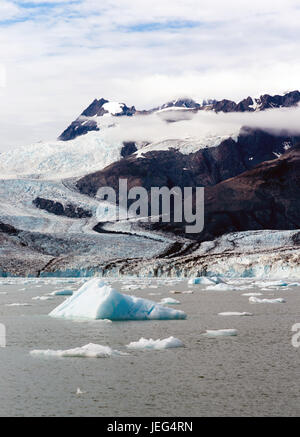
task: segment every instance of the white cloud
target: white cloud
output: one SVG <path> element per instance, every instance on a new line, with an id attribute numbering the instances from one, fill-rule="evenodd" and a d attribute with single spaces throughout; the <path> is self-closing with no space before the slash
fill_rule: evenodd
<path id="1" fill-rule="evenodd" d="M 271 0 L 244 2 L 237 0 L 201 0 L 152 0 L 106 0 L 60 1 L 58 5 L 47 8 L 44 4 L 57 2 L 43 1 L 44 7 L 38 8 L 40 2 L 35 0 L 36 7 L 31 10 L 27 8 L 21 9 L 25 1 L 0 2 L 11 7 L 11 14 L 17 14 L 25 20 L 0 27 L 0 43 L 1 61 L 7 68 L 7 86 L 1 92 L 1 149 L 38 140 L 55 138 L 95 97 L 102 97 L 134 104 L 139 108 L 154 106 L 179 95 L 189 95 L 199 100 L 206 97 L 240 99 L 250 94 L 256 96 L 262 93 L 281 93 L 288 89 L 299 89 L 300 66 L 299 55 L 300 30 L 299 26 L 300 14 L 299 2 L 291 0 Z M 152 32 L 148 26 L 141 32 L 142 27 L 146 24 L 156 26 Z M 188 27 L 189 22 L 198 23 L 196 27 Z"/>

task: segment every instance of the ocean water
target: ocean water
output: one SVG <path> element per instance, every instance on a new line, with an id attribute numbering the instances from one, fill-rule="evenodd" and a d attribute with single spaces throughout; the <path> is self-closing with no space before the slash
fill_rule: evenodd
<path id="1" fill-rule="evenodd" d="M 180 301 L 174 308 L 184 310 L 188 316 L 187 320 L 167 321 L 140 321 L 104 323 L 98 321 L 82 322 L 49 318 L 48 313 L 66 298 L 60 295 L 50 300 L 32 300 L 32 297 L 41 296 L 52 291 L 67 288 L 78 289 L 81 280 L 59 279 L 21 280 L 4 280 L 0 284 L 0 323 L 5 324 L 7 332 L 7 348 L 0 348 L 0 416 L 279 416 L 296 416 L 300 414 L 300 349 L 292 346 L 292 325 L 300 322 L 300 287 L 296 287 L 262 290 L 243 281 L 238 284 L 246 286 L 244 290 L 221 291 L 206 290 L 204 286 L 196 285 L 188 288 L 187 279 L 170 284 L 162 280 L 146 280 L 144 284 L 130 280 L 111 283 L 120 291 L 125 284 L 141 285 L 141 289 L 127 290 L 123 292 L 158 301 L 165 297 L 172 297 Z M 66 358 L 38 357 L 30 355 L 32 349 L 67 349 L 82 346 L 88 343 L 106 345 L 129 354 L 104 358 Z M 156 339 L 171 336 L 178 337 L 186 347 L 158 351 L 150 350 L 127 350 L 126 345 L 143 337 Z M 259 291 L 266 297 L 284 297 L 287 302 L 283 304 L 249 304 L 249 298 L 242 293 Z M 202 335 L 206 329 L 231 329 L 238 329 L 238 336 L 213 338 Z M 226 311 L 250 312 L 255 315 L 246 317 L 218 316 L 219 312 Z M 193 290 L 194 294 L 171 294 L 170 290 Z M 32 306 L 5 306 L 12 303 L 27 303 Z M 77 395 L 77 387 L 84 393 Z"/>

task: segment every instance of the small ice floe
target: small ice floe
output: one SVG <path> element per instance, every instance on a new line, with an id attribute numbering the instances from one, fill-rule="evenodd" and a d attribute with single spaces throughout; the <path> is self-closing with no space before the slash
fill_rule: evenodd
<path id="1" fill-rule="evenodd" d="M 179 290 L 170 290 L 169 293 L 174 294 L 180 294 L 183 292 Z"/>
<path id="2" fill-rule="evenodd" d="M 0 292 L 0 295 L 6 295 L 8 293 L 6 292 Z"/>
<path id="3" fill-rule="evenodd" d="M 261 299 L 254 296 L 252 296 L 249 298 L 249 302 L 252 303 L 284 303 L 287 301 L 283 298 L 281 298 L 267 299 L 268 298 Z"/>
<path id="4" fill-rule="evenodd" d="M 129 348 L 132 349 L 144 349 L 161 350 L 170 348 L 183 347 L 184 345 L 181 340 L 172 336 L 168 338 L 166 338 L 161 340 L 161 339 L 154 340 L 150 338 L 151 339 L 140 338 L 140 340 L 135 342 L 132 342 L 126 346 Z"/>
<path id="5" fill-rule="evenodd" d="M 224 283 L 219 283 L 221 284 L 210 285 L 206 287 L 206 290 L 217 291 L 231 291 L 239 289 L 231 285 Z"/>
<path id="6" fill-rule="evenodd" d="M 76 395 L 79 395 L 87 393 L 86 392 L 81 390 L 79 387 L 78 387 L 76 391 Z"/>
<path id="7" fill-rule="evenodd" d="M 56 357 L 73 357 L 94 358 L 102 358 L 121 355 L 127 355 L 126 353 L 111 349 L 110 347 L 91 343 L 80 347 L 72 349 L 64 350 L 33 350 L 29 353 L 33 356 Z"/>
<path id="8" fill-rule="evenodd" d="M 172 298 L 166 297 L 168 298 L 165 298 L 161 299 L 160 304 L 164 305 L 166 304 L 175 305 L 180 304 L 180 301 L 177 300 Z"/>
<path id="9" fill-rule="evenodd" d="M 26 303 L 20 303 L 16 302 L 18 303 L 5 304 L 5 306 L 9 307 L 22 306 L 31 306 L 30 304 Z"/>
<path id="10" fill-rule="evenodd" d="M 242 296 L 260 296 L 263 294 L 259 292 L 249 292 L 247 293 L 243 293 Z"/>
<path id="11" fill-rule="evenodd" d="M 32 300 L 42 300 L 40 301 L 52 300 L 53 298 L 54 297 L 49 295 L 46 295 L 42 296 L 38 296 L 32 297 Z"/>
<path id="12" fill-rule="evenodd" d="M 151 292 L 153 293 L 149 293 L 149 296 L 157 296 L 161 295 L 161 293 L 157 293 Z"/>
<path id="13" fill-rule="evenodd" d="M 158 285 L 149 285 L 149 288 L 155 289 L 158 288 Z"/>
<path id="14" fill-rule="evenodd" d="M 51 296 L 69 296 L 73 295 L 73 290 L 68 289 L 64 289 L 62 290 L 58 290 L 48 294 Z"/>
<path id="15" fill-rule="evenodd" d="M 300 286 L 300 283 L 298 282 L 291 282 L 293 283 L 289 283 L 288 286 L 291 287 L 295 287 Z"/>
<path id="16" fill-rule="evenodd" d="M 221 329 L 217 330 L 206 330 L 206 334 L 205 332 L 203 335 L 211 337 L 228 336 L 236 336 L 238 332 L 236 329 Z"/>
<path id="17" fill-rule="evenodd" d="M 289 285 L 286 281 L 278 280 L 274 280 L 276 281 L 256 281 L 255 284 L 256 285 L 259 287 L 263 288 L 268 287 L 285 287 Z"/>
<path id="18" fill-rule="evenodd" d="M 221 312 L 219 313 L 218 314 L 218 315 L 223 316 L 253 316 L 253 313 L 247 312 Z"/>
<path id="19" fill-rule="evenodd" d="M 72 296 L 68 298 L 51 312 L 49 316 L 76 319 L 90 319 L 94 320 L 98 319 L 123 320 L 163 320 L 184 319 L 188 316 L 182 311 L 173 309 L 149 300 L 138 297 L 123 294 L 114 289 L 106 282 L 98 278 L 94 278 L 86 283 L 77 291 Z"/>
<path id="20" fill-rule="evenodd" d="M 192 290 L 186 290 L 181 292 L 183 293 L 181 294 L 192 294 L 195 292 Z"/>
<path id="21" fill-rule="evenodd" d="M 124 285 L 123 287 L 122 285 L 122 290 L 126 290 L 127 291 L 132 290 L 136 290 L 141 288 L 140 285 Z"/>

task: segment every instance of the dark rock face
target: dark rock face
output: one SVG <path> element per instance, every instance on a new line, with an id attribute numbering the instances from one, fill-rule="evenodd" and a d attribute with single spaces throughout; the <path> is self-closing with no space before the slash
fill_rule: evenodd
<path id="1" fill-rule="evenodd" d="M 274 136 L 265 132 L 244 127 L 236 142 L 231 139 L 224 140 L 219 146 L 200 150 L 191 154 L 184 154 L 174 149 L 166 151 L 154 151 L 146 153 L 141 159 L 133 155 L 112 164 L 102 170 L 86 176 L 77 181 L 76 187 L 82 193 L 94 196 L 100 187 L 111 186 L 117 191 L 119 179 L 127 178 L 129 189 L 134 186 L 142 186 L 149 190 L 155 186 L 159 187 L 164 186 L 172 187 L 177 186 L 183 187 L 188 186 L 209 186 L 238 175 L 264 161 L 276 159 L 278 154 L 284 153 L 286 147 L 293 147 L 300 139 L 296 137 Z"/>
<path id="2" fill-rule="evenodd" d="M 102 98 L 98 100 L 96 98 L 81 114 L 76 120 L 72 122 L 70 126 L 60 135 L 58 139 L 62 141 L 68 141 L 74 139 L 79 136 L 83 135 L 91 131 L 100 131 L 96 121 L 89 118 L 95 116 L 99 117 L 109 112 L 102 106 L 110 101 Z M 130 107 L 127 107 L 126 104 L 122 104 L 122 112 L 114 115 L 115 116 L 131 116 L 135 114 L 136 110 L 134 106 Z"/>
<path id="3" fill-rule="evenodd" d="M 0 222 L 0 233 L 4 233 L 10 235 L 17 235 L 19 234 L 19 230 L 18 230 L 11 225 Z"/>
<path id="4" fill-rule="evenodd" d="M 137 148 L 135 142 L 131 141 L 129 142 L 123 142 L 123 146 L 121 150 L 121 156 L 125 158 L 131 155 L 137 151 Z"/>
<path id="5" fill-rule="evenodd" d="M 71 218 L 87 218 L 92 217 L 92 213 L 80 207 L 75 206 L 71 204 L 64 206 L 59 202 L 38 197 L 32 201 L 37 208 L 45 210 L 50 213 L 61 216 L 65 216 Z"/>
<path id="6" fill-rule="evenodd" d="M 281 96 L 279 95 L 271 96 L 267 94 L 263 95 L 258 99 L 256 101 L 260 106 L 260 110 L 263 110 L 271 108 L 287 107 L 291 107 L 297 105 L 300 100 L 300 92 L 298 91 L 293 91 Z"/>
<path id="7" fill-rule="evenodd" d="M 183 98 L 168 102 L 158 107 L 148 110 L 139 110 L 138 112 L 134 106 L 128 107 L 122 102 L 122 112 L 113 115 L 113 117 L 141 115 L 149 115 L 156 111 L 163 109 L 182 108 L 185 110 L 189 109 L 192 113 L 201 110 L 213 110 L 216 112 L 254 112 L 254 100 L 249 96 L 238 103 L 225 99 L 219 101 L 215 100 L 208 100 L 200 104 L 189 98 Z M 102 106 L 110 101 L 102 98 L 98 100 L 96 98 L 69 127 L 57 138 L 62 141 L 68 141 L 92 131 L 98 131 L 99 129 L 96 121 L 90 118 L 95 116 L 100 117 L 108 112 Z M 282 96 L 278 95 L 272 96 L 266 94 L 255 100 L 257 110 L 263 110 L 271 108 L 288 107 L 297 105 L 300 101 L 300 91 L 292 91 Z M 179 121 L 171 118 L 164 121 L 168 122 Z"/>
<path id="8" fill-rule="evenodd" d="M 198 237 L 201 241 L 214 238 L 223 234 L 236 231 L 267 229 L 277 229 L 281 230 L 296 229 L 300 228 L 300 199 L 299 195 L 300 185 L 300 149 L 294 149 L 275 160 L 262 163 L 255 168 L 236 177 L 220 183 L 213 187 L 208 187 L 205 191 L 205 225 L 204 230 Z"/>

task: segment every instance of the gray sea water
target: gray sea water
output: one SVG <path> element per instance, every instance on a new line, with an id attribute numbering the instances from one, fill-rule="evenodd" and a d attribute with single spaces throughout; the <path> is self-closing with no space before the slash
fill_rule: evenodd
<path id="1" fill-rule="evenodd" d="M 165 321 L 114 322 L 109 324 L 101 322 L 78 322 L 51 318 L 47 314 L 65 298 L 56 296 L 53 300 L 32 300 L 32 297 L 44 295 L 51 291 L 70 287 L 77 289 L 80 285 L 80 280 L 7 280 L 3 279 L 0 288 L 0 301 L 0 322 L 7 326 L 7 348 L 0 348 L 0 416 L 279 416 L 295 416 L 300 414 L 300 349 L 291 345 L 291 326 L 300 321 L 300 287 L 260 290 L 256 287 L 247 289 L 230 291 L 209 291 L 199 285 L 188 288 L 186 280 L 175 283 L 166 283 L 162 280 L 147 281 L 145 288 L 126 292 L 157 301 L 164 297 L 173 297 L 182 303 L 175 308 L 185 311 L 189 317 L 185 320 Z M 127 351 L 130 355 L 105 358 L 66 358 L 36 357 L 29 354 L 32 349 L 71 349 L 88 343 L 107 345 L 121 351 Z M 125 345 L 142 337 L 156 339 L 174 336 L 183 341 L 186 347 L 159 351 L 127 350 Z M 241 295 L 248 291 L 261 291 L 265 297 L 283 297 L 288 301 L 284 304 L 250 304 L 248 297 Z M 239 330 L 236 337 L 209 338 L 202 335 L 205 329 L 233 328 Z M 224 311 L 246 311 L 254 313 L 253 317 L 222 317 L 217 314 Z M 193 294 L 171 294 L 170 290 L 188 290 L 194 290 Z M 5 306 L 12 303 L 27 303 L 32 306 Z M 112 283 L 120 290 L 124 282 Z M 76 394 L 77 388 L 83 391 L 80 395 Z M 135 282 L 129 279 L 126 284 Z"/>

